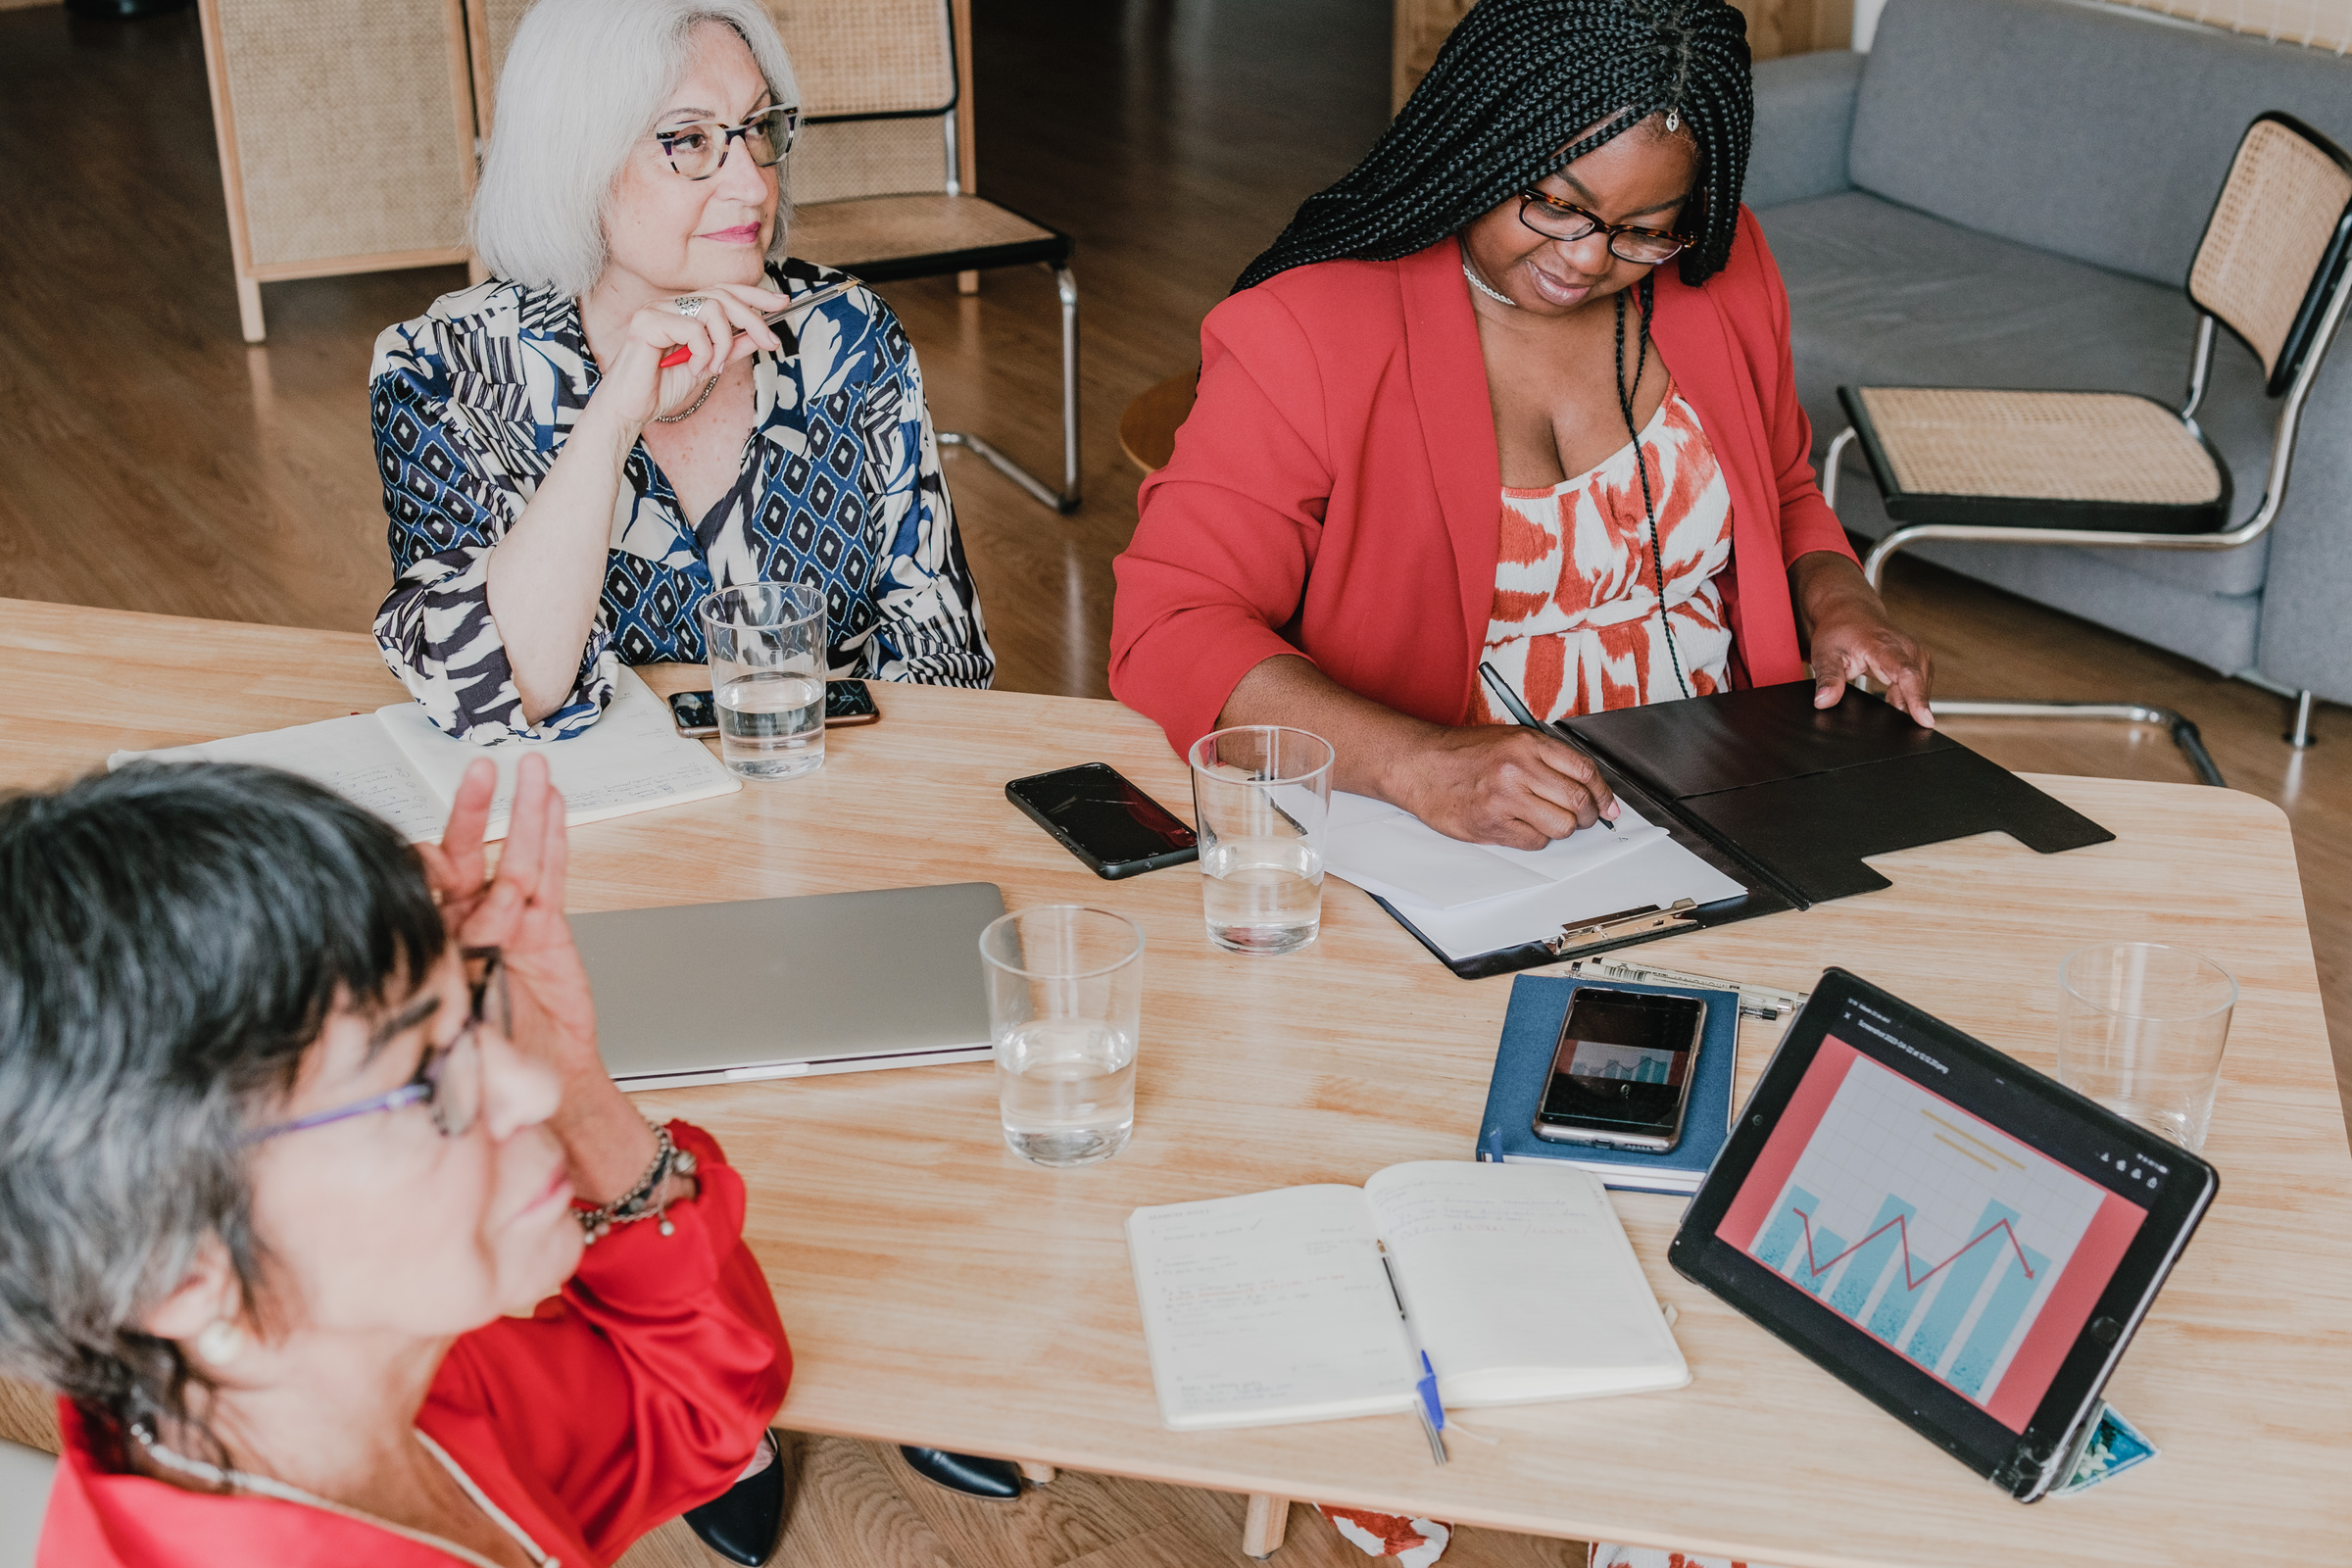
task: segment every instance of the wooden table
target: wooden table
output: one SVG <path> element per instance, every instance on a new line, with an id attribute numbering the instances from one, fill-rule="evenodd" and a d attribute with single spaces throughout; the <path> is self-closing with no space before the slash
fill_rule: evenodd
<path id="1" fill-rule="evenodd" d="M 1364 1176 L 1396 1160 L 1468 1156 L 1510 983 L 1453 979 L 1353 888 L 1327 883 L 1322 942 L 1276 960 L 1223 955 L 1206 944 L 1193 870 L 1102 883 L 1013 811 L 1000 786 L 1019 773 L 1105 759 L 1179 810 L 1190 803 L 1183 769 L 1151 724 L 1112 703 L 881 686 L 882 724 L 832 733 L 826 766 L 811 778 L 574 830 L 572 897 L 582 910 L 992 878 L 1013 906 L 1091 901 L 1138 918 L 1150 941 L 1136 1137 L 1114 1161 L 1057 1174 L 1020 1164 L 1000 1144 L 991 1069 L 974 1064 L 665 1093 L 646 1100 L 713 1129 L 752 1184 L 750 1239 L 771 1277 L 798 1359 L 782 1426 L 928 1445 L 1229 1491 L 1366 1505 L 1530 1533 L 1679 1546 L 1794 1568 L 2027 1563 L 2342 1562 L 2352 1545 L 2352 1174 L 2287 831 L 2277 809 L 2244 794 L 2055 775 L 2035 782 L 2118 832 L 2119 842 L 2047 858 L 1993 836 L 1886 857 L 1891 890 L 1671 941 L 1647 954 L 1678 966 L 1803 989 L 1832 961 L 1850 967 L 2038 1067 L 2053 1065 L 2056 957 L 2093 938 L 2177 940 L 2226 962 L 2244 986 L 2207 1153 L 2224 1174 L 2220 1199 L 2110 1386 L 2111 1396 L 2165 1451 L 2160 1459 L 2078 1498 L 2018 1506 L 1671 1270 L 1664 1259 L 1679 1201 L 1615 1195 L 1655 1292 L 1674 1305 L 1694 1383 L 1680 1393 L 1475 1412 L 1498 1447 L 1459 1440 L 1444 1471 L 1403 1417 L 1201 1435 L 1159 1426 L 1120 1226 L 1134 1206 Z M 366 710 L 399 695 L 364 637 L 0 602 L 0 783 L 45 784 L 95 766 L 116 747 L 176 744 Z M 1752 1032 L 1742 1045 L 1743 1088 L 1771 1043 Z M 648 672 L 666 690 L 701 678 L 692 668 Z"/>

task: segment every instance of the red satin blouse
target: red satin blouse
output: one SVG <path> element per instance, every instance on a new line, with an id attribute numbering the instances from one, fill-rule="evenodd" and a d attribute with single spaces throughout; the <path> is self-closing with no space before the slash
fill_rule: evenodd
<path id="1" fill-rule="evenodd" d="M 1132 545 L 1118 558 L 1108 681 L 1115 697 L 1160 723 L 1179 753 L 1212 727 L 1240 678 L 1267 657 L 1302 653 L 1340 685 L 1404 712 L 1449 726 L 1466 721 L 1497 575 L 1499 466 L 1483 356 L 1455 239 L 1394 262 L 1338 261 L 1296 268 L 1219 304 L 1203 321 L 1200 395 L 1167 466 L 1143 483 Z M 1653 338 L 1713 445 L 1732 495 L 1734 561 L 1718 580 L 1734 634 L 1730 672 L 1735 685 L 1787 682 L 1805 675 L 1787 571 L 1806 552 L 1852 552 L 1814 481 L 1810 427 L 1793 387 L 1787 295 L 1758 224 L 1743 208 L 1728 267 L 1700 288 L 1683 284 L 1671 265 L 1656 271 Z"/>
<path id="2" fill-rule="evenodd" d="M 612 1563 L 643 1533 L 726 1490 L 740 1472 L 783 1397 L 792 1359 L 767 1283 L 742 1239 L 745 1188 L 707 1133 L 673 1120 L 672 1137 L 699 1159 L 700 1196 L 667 1211 L 676 1233 L 664 1238 L 651 1222 L 616 1228 L 587 1250 L 574 1277 L 529 1318 L 500 1320 L 455 1341 L 416 1422 L 541 1550 L 565 1568 Z M 102 1446 L 70 1402 L 59 1401 L 64 1445 L 36 1558 L 37 1568 L 450 1568 L 449 1554 L 363 1520 L 267 1496 L 206 1494 L 104 1465 Z"/>

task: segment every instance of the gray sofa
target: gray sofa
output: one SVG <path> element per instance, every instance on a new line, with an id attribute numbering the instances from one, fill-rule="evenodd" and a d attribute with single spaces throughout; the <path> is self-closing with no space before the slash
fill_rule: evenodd
<path id="1" fill-rule="evenodd" d="M 1814 427 L 1817 464 L 1845 423 L 1835 393 L 1840 383 L 2128 390 L 2180 403 L 2197 315 L 2182 290 L 2190 260 L 2240 135 L 2259 112 L 2281 109 L 2352 147 L 2352 60 L 2072 0 L 1889 0 L 1868 55 L 1839 51 L 1763 62 L 1755 68 L 1757 122 L 1747 188 L 1791 296 L 1796 385 Z M 1944 544 L 1920 547 L 1920 556 L 2172 651 L 2222 672 L 2352 703 L 2352 330 L 2345 331 L 2321 370 L 2306 411 L 2286 503 L 2269 535 L 2237 551 L 2207 554 Z M 2278 404 L 2262 397 L 2255 358 L 2225 331 L 2200 419 L 2232 467 L 2235 524 L 2259 504 Z M 1875 539 L 1890 527 L 1860 456 L 1848 451 L 1838 493 L 1848 529 Z"/>

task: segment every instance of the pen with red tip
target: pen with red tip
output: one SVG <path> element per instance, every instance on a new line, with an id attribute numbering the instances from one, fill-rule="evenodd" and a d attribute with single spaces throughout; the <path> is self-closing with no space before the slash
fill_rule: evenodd
<path id="1" fill-rule="evenodd" d="M 764 314 L 762 320 L 769 325 L 780 324 L 789 317 L 808 308 L 837 298 L 856 288 L 863 286 L 861 280 L 855 277 L 846 277 L 841 281 L 817 290 L 776 311 Z M 665 354 L 660 362 L 661 368 L 669 368 L 689 363 L 693 355 L 692 349 L 685 345 L 678 345 Z"/>

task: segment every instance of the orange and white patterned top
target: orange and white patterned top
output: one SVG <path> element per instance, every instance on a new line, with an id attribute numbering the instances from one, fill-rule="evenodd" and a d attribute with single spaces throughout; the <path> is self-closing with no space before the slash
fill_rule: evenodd
<path id="1" fill-rule="evenodd" d="M 1483 656 L 1515 686 L 1538 719 L 1550 720 L 1682 697 L 1664 641 L 1635 443 L 1629 443 L 1597 466 L 1548 489 L 1502 489 L 1496 583 Z M 1732 635 L 1714 579 L 1731 562 L 1732 536 L 1729 489 L 1694 411 L 1672 385 L 1638 445 L 1647 462 L 1664 567 L 1666 615 L 1690 696 L 1728 690 Z M 1512 723 L 1481 680 L 1476 685 L 1472 723 Z"/>

